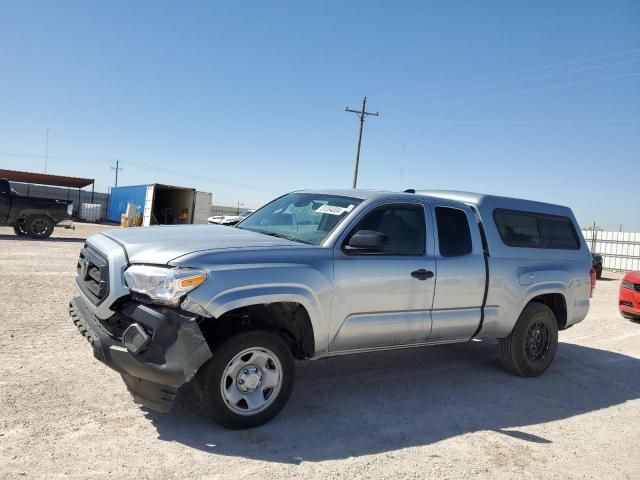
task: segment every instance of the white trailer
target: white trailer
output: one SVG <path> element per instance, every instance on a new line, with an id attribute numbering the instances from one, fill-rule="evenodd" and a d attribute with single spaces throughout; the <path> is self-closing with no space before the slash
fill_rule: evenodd
<path id="1" fill-rule="evenodd" d="M 207 192 L 199 192 L 194 189 L 160 184 L 147 185 L 143 210 L 143 227 L 158 224 L 202 223 L 206 225 L 212 203 L 212 194 Z"/>

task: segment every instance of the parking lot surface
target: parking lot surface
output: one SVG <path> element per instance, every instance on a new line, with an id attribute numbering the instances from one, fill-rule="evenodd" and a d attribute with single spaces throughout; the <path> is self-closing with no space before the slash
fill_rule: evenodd
<path id="1" fill-rule="evenodd" d="M 90 348 L 67 317 L 67 303 L 74 294 L 75 263 L 85 237 L 108 227 L 80 224 L 75 231 L 57 230 L 47 242 L 18 238 L 9 227 L 0 229 L 0 478 L 134 478 L 138 479 L 245 478 L 536 478 L 640 478 L 640 324 L 623 319 L 616 308 L 621 274 L 606 272 L 598 285 L 587 320 L 561 334 L 558 355 L 548 372 L 539 378 L 528 379 L 512 376 L 501 369 L 496 357 L 496 342 L 481 342 L 353 356 L 298 364 L 297 382 L 291 400 L 280 416 L 266 426 L 246 431 L 227 431 L 202 417 L 191 403 L 189 388 L 183 389 L 171 414 L 156 414 L 134 404 L 118 374 L 94 359 Z"/>

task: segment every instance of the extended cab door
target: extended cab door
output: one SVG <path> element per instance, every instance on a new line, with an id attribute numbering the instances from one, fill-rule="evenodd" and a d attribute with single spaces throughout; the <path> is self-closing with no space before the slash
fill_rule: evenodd
<path id="1" fill-rule="evenodd" d="M 432 327 L 430 341 L 449 341 L 469 339 L 475 334 L 481 320 L 485 289 L 487 279 L 484 254 L 479 228 L 472 210 L 467 206 L 436 201 L 433 206 L 436 242 L 437 279 L 432 312 Z"/>
<path id="2" fill-rule="evenodd" d="M 435 263 L 433 253 L 433 241 L 427 241 L 429 218 L 425 205 L 417 201 L 413 203 L 392 203 L 375 207 L 359 217 L 335 246 L 334 255 L 334 292 L 329 344 L 329 352 L 342 352 L 362 349 L 414 344 L 426 341 L 430 330 L 430 311 L 433 299 Z M 389 243 L 387 251 L 375 253 L 344 250 L 352 234 L 361 230 L 368 230 L 385 233 Z"/>
<path id="3" fill-rule="evenodd" d="M 8 219 L 10 213 L 11 201 L 11 192 L 10 185 L 8 181 L 0 178 L 0 223 L 5 223 Z"/>

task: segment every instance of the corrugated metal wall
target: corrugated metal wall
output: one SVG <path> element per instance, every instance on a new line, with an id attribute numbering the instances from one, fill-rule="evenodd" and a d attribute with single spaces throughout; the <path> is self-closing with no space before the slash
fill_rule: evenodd
<path id="1" fill-rule="evenodd" d="M 120 223 L 121 215 L 126 212 L 127 204 L 132 203 L 138 206 L 138 212 L 142 213 L 145 202 L 145 196 L 147 188 L 147 185 L 138 185 L 136 186 L 113 187 L 111 190 L 111 198 L 109 204 L 107 219 L 111 221 Z"/>
<path id="2" fill-rule="evenodd" d="M 616 232 L 593 230 L 582 230 L 584 237 L 592 252 L 599 253 L 603 256 L 603 268 L 611 270 L 636 271 L 640 271 L 640 233 L 634 232 Z"/>

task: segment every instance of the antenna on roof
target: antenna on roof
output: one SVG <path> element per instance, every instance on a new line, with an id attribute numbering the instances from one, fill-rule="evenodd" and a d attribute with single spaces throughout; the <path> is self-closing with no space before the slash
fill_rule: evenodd
<path id="1" fill-rule="evenodd" d="M 410 193 L 414 194 L 416 193 L 415 189 L 413 189 L 409 188 L 411 189 L 407 189 L 402 193 Z"/>

